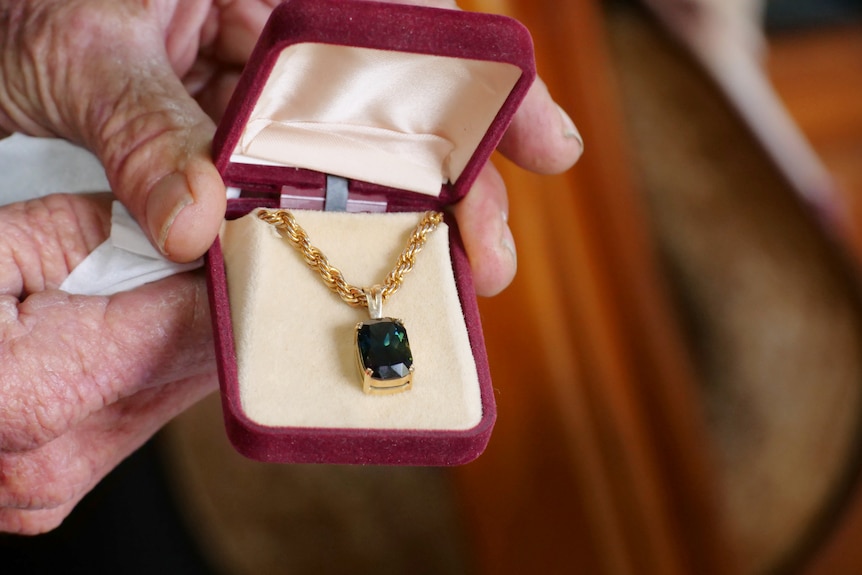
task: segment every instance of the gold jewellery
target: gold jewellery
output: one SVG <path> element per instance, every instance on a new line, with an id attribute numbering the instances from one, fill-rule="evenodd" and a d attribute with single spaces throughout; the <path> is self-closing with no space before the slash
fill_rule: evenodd
<path id="1" fill-rule="evenodd" d="M 349 284 L 339 269 L 331 265 L 325 255 L 317 248 L 312 245 L 306 231 L 299 225 L 291 212 L 287 210 L 261 210 L 257 214 L 261 220 L 275 227 L 281 234 L 302 256 L 306 264 L 318 273 L 327 287 L 351 307 L 367 307 L 371 320 L 357 324 L 354 338 L 358 366 L 363 378 L 363 391 L 369 394 L 390 394 L 408 390 L 412 388 L 412 377 L 415 370 L 407 333 L 401 320 L 383 317 L 383 303 L 400 288 L 406 275 L 413 269 L 416 257 L 427 241 L 427 235 L 433 232 L 443 220 L 441 212 L 427 211 L 411 233 L 409 241 L 383 283 L 369 287 L 360 287 Z"/>

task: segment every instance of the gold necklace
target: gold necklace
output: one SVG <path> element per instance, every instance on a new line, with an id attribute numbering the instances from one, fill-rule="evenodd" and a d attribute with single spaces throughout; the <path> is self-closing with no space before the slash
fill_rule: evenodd
<path id="1" fill-rule="evenodd" d="M 443 220 L 442 212 L 427 211 L 413 230 L 407 245 L 383 283 L 368 287 L 360 287 L 349 284 L 339 269 L 331 265 L 325 255 L 317 248 L 312 245 L 306 231 L 299 225 L 291 212 L 287 210 L 261 210 L 257 214 L 260 219 L 276 228 L 281 234 L 302 256 L 305 263 L 319 274 L 326 286 L 351 307 L 367 307 L 371 320 L 357 324 L 354 337 L 357 362 L 363 381 L 363 392 L 370 394 L 391 394 L 411 389 L 415 368 L 406 331 L 401 320 L 383 316 L 383 303 L 401 287 L 405 277 L 414 267 L 416 257 L 427 241 L 427 235 L 433 232 Z"/>

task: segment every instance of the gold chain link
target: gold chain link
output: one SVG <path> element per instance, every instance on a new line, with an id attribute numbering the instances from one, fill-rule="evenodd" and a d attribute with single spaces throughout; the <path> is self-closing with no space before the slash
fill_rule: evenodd
<path id="1" fill-rule="evenodd" d="M 329 263 L 325 255 L 318 249 L 312 245 L 306 231 L 299 225 L 291 212 L 287 210 L 260 210 L 257 215 L 263 221 L 274 226 L 301 254 L 307 265 L 318 273 L 328 288 L 334 292 L 344 301 L 352 307 L 367 307 L 366 291 L 370 289 L 351 285 L 345 280 L 341 271 Z M 442 212 L 428 211 L 414 229 L 407 245 L 400 255 L 396 264 L 383 282 L 382 298 L 384 302 L 401 287 L 405 275 L 413 269 L 416 256 L 424 246 L 427 240 L 426 236 L 434 231 L 443 220 Z"/>

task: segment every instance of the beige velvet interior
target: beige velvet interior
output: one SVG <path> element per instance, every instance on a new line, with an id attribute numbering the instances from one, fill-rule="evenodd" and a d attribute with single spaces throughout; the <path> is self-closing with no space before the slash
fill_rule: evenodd
<path id="1" fill-rule="evenodd" d="M 416 366 L 413 390 L 390 396 L 365 396 L 355 362 L 354 331 L 356 323 L 368 317 L 366 310 L 351 308 L 326 288 L 319 276 L 307 267 L 296 250 L 253 214 L 225 224 L 222 238 L 236 347 L 242 408 L 249 418 L 261 425 L 336 428 L 463 430 L 477 426 L 482 415 L 479 381 L 450 263 L 448 233 L 445 223 L 431 235 L 404 284 L 385 304 L 384 315 L 404 320 Z M 352 284 L 366 286 L 383 282 L 422 215 L 418 213 L 355 214 L 307 211 L 293 212 L 316 245 Z"/>
<path id="2" fill-rule="evenodd" d="M 442 183 L 456 181 L 522 73 L 519 68 L 511 64 L 312 43 L 289 45 L 280 55 L 259 98 L 232 157 L 231 162 L 288 165 L 430 195 L 439 195 Z"/>

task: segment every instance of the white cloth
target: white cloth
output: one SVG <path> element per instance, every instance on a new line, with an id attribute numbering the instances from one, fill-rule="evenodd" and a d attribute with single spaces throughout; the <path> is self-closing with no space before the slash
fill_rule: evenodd
<path id="1" fill-rule="evenodd" d="M 57 193 L 78 193 L 110 190 L 110 186 L 98 160 L 87 151 L 61 140 L 41 138 L 31 138 L 17 134 L 0 141 L 0 204 L 7 204 Z M 75 268 L 59 288 L 70 293 L 85 295 L 109 295 L 134 288 L 202 265 L 202 260 L 187 264 L 176 264 L 163 257 L 149 242 L 141 229 L 119 202 L 113 202 L 111 236 Z"/>
<path id="2" fill-rule="evenodd" d="M 110 295 L 165 278 L 175 274 L 199 268 L 202 264 L 202 260 L 184 264 L 177 264 L 166 259 L 152 246 L 137 223 L 120 203 L 115 201 L 112 206 L 112 220 L 110 237 L 77 266 L 59 288 L 69 293 L 91 295 Z"/>

